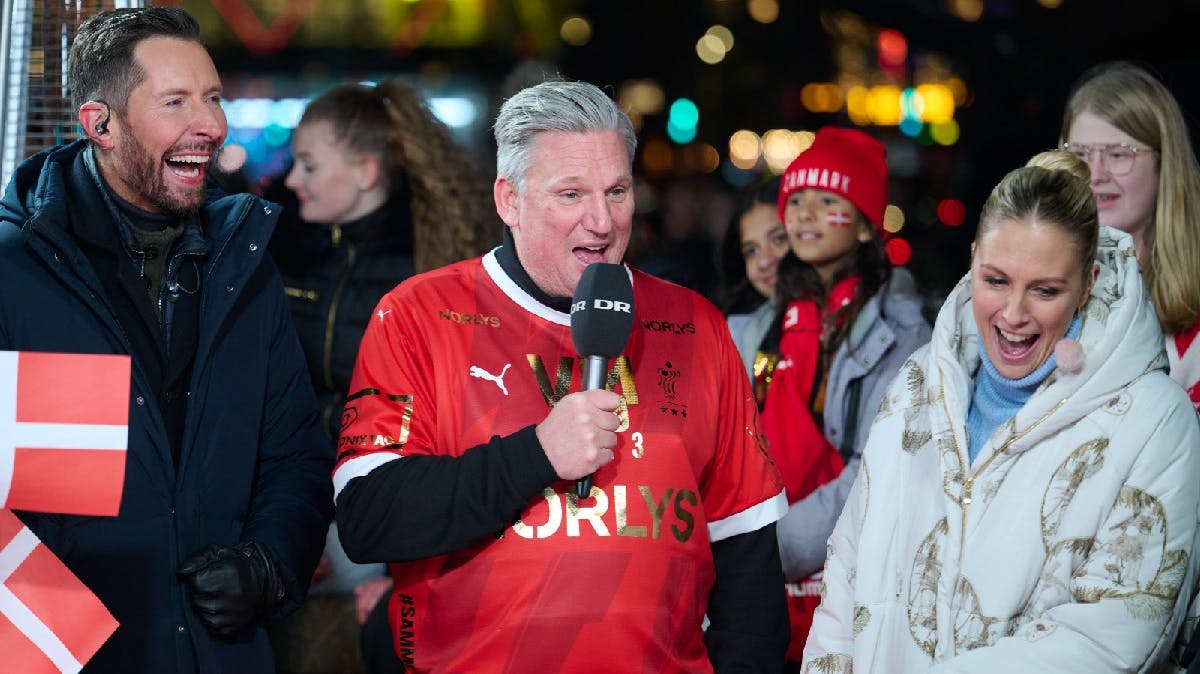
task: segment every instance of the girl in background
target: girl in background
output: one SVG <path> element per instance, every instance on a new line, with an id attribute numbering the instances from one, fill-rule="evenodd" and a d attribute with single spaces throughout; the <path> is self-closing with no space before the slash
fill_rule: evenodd
<path id="1" fill-rule="evenodd" d="M 756 361 L 762 363 L 766 360 L 759 348 L 777 314 L 773 301 L 777 271 L 780 262 L 789 250 L 787 233 L 778 215 L 777 202 L 780 181 L 775 177 L 754 184 L 741 194 L 725 236 L 723 254 L 726 288 L 722 302 L 732 336 L 746 366 L 748 375 L 753 381 Z"/>
<path id="2" fill-rule="evenodd" d="M 812 146 L 798 156 L 783 174 L 777 202 L 778 215 L 785 224 L 791 252 L 780 264 L 776 291 L 778 356 L 761 418 L 772 455 L 783 476 L 791 508 L 777 528 L 786 578 L 800 584 L 790 589 L 794 636 L 788 659 L 797 662 L 819 594 L 819 573 L 825 558 L 826 544 L 858 469 L 860 451 L 887 385 L 910 354 L 929 339 L 930 329 L 921 312 L 922 303 L 907 272 L 893 271 L 882 246 L 882 226 L 887 200 L 887 171 L 884 146 L 858 130 L 825 126 L 816 133 Z"/>
<path id="3" fill-rule="evenodd" d="M 394 78 L 378 85 L 348 84 L 335 87 L 309 102 L 295 131 L 292 148 L 294 163 L 284 183 L 298 198 L 300 222 L 276 233 L 271 246 L 292 301 L 293 318 L 309 363 L 313 383 L 323 407 L 323 422 L 332 447 L 340 431 L 345 396 L 363 332 L 380 297 L 410 275 L 480 254 L 499 240 L 500 226 L 489 185 L 413 87 Z M 291 621 L 291 634 L 277 651 L 281 671 L 399 672 L 386 622 L 384 598 L 393 585 L 382 564 L 357 565 L 347 560 L 332 526 L 308 603 Z M 365 663 L 358 658 L 358 625 L 370 620 L 363 633 Z M 313 634 L 331 640 L 322 644 Z"/>
<path id="4" fill-rule="evenodd" d="M 1200 170 L 1181 108 L 1171 93 L 1154 75 L 1131 63 L 1117 62 L 1102 64 L 1087 72 L 1072 92 L 1065 109 L 1060 142 L 1063 148 L 1086 162 L 1091 170 L 1091 188 L 1097 200 L 1099 224 L 1130 233 L 1164 337 L 1170 364 L 1170 376 L 1187 390 L 1192 403 L 1200 410 L 1200 345 L 1196 339 L 1200 324 Z"/>

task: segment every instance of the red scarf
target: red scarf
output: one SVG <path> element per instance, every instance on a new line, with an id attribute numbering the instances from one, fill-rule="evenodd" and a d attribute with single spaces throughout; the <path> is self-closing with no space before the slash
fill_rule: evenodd
<path id="1" fill-rule="evenodd" d="M 798 300 L 790 303 L 783 320 L 778 359 L 762 414 L 762 421 L 772 456 L 783 476 L 789 504 L 802 499 L 818 487 L 836 477 L 844 467 L 839 453 L 825 438 L 813 415 L 823 409 L 824 390 L 817 390 L 820 361 L 822 336 L 828 314 L 837 312 L 853 300 L 860 278 L 853 274 L 835 284 L 822 307 L 812 300 Z M 835 329 L 845 323 L 843 313 L 827 329 Z"/>
<path id="2" fill-rule="evenodd" d="M 804 498 L 822 485 L 836 478 L 845 467 L 838 449 L 825 438 L 813 415 L 821 413 L 824 403 L 824 382 L 827 373 L 819 372 L 823 330 L 841 328 L 846 316 L 837 312 L 854 300 L 860 278 L 855 275 L 843 279 L 834 285 L 822 308 L 813 300 L 793 301 L 784 316 L 777 362 L 761 417 L 770 452 L 783 477 L 789 505 Z M 792 635 L 786 657 L 788 663 L 799 663 L 815 610 L 820 601 L 821 577 L 819 573 L 800 582 L 787 585 L 789 615 Z M 828 318 L 832 313 L 835 317 L 831 322 Z"/>

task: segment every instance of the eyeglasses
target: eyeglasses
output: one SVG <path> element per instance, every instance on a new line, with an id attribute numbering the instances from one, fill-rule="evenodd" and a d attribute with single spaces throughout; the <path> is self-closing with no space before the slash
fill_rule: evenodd
<path id="1" fill-rule="evenodd" d="M 1092 165 L 1091 157 L 1093 153 L 1098 153 L 1099 159 L 1099 165 L 1115 176 L 1121 176 L 1129 173 L 1133 168 L 1136 158 L 1141 154 L 1156 154 L 1156 150 L 1133 146 L 1127 143 L 1087 144 L 1065 142 L 1062 146 L 1063 150 L 1074 155 L 1090 166 Z"/>

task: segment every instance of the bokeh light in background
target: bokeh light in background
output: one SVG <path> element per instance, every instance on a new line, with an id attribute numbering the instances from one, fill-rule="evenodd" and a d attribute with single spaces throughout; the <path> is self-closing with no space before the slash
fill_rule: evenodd
<path id="1" fill-rule="evenodd" d="M 773 22 L 778 18 L 780 9 L 777 0 L 748 0 L 747 5 L 747 11 L 750 17 L 755 21 L 764 24 L 769 24 Z"/>
<path id="2" fill-rule="evenodd" d="M 560 36 L 565 43 L 574 46 L 582 46 L 587 44 L 591 41 L 592 35 L 592 28 L 590 23 L 585 16 L 575 14 L 571 14 L 564 18 L 560 28 Z"/>
<path id="3" fill-rule="evenodd" d="M 761 154 L 762 144 L 760 137 L 755 132 L 743 129 L 732 134 L 729 141 L 729 158 L 731 163 L 739 169 L 750 170 L 756 166 Z"/>
<path id="4" fill-rule="evenodd" d="M 695 103 L 687 98 L 680 98 L 671 103 L 667 124 L 667 134 L 672 141 L 678 144 L 686 144 L 694 140 L 697 134 L 699 117 L 699 110 Z"/>
<path id="5" fill-rule="evenodd" d="M 886 253 L 891 263 L 895 266 L 903 266 L 908 264 L 912 259 L 912 247 L 905 239 L 897 237 L 893 237 L 888 239 L 884 245 Z"/>
<path id="6" fill-rule="evenodd" d="M 905 221 L 905 216 L 902 210 L 897 206 L 893 204 L 888 204 L 885 210 L 882 226 L 885 231 L 891 234 L 897 233 L 904 227 Z"/>
<path id="7" fill-rule="evenodd" d="M 954 227 L 960 226 L 964 221 L 966 217 L 966 209 L 963 203 L 956 199 L 944 199 L 938 203 L 937 210 L 937 216 L 940 221 L 947 226 Z"/>
<path id="8" fill-rule="evenodd" d="M 275 99 L 260 97 L 243 97 L 221 101 L 229 125 L 228 142 L 243 146 L 249 155 L 242 169 L 249 180 L 256 182 L 280 176 L 287 170 L 291 158 L 290 147 L 292 130 L 296 127 L 310 98 L 291 97 Z M 481 110 L 487 107 L 482 92 L 469 93 L 464 91 L 461 95 L 427 95 L 426 100 L 431 112 L 453 132 L 483 125 Z M 361 83 L 372 86 L 376 81 L 368 80 Z"/>
<path id="9" fill-rule="evenodd" d="M 784 129 L 774 129 L 766 132 L 763 136 L 763 158 L 773 173 L 782 173 L 795 157 L 810 147 L 813 141 L 814 133 L 805 131 L 795 132 Z"/>
<path id="10" fill-rule="evenodd" d="M 983 0 L 944 0 L 944 4 L 947 10 L 952 14 L 962 20 L 973 23 L 979 21 L 983 15 L 984 9 L 984 4 Z"/>

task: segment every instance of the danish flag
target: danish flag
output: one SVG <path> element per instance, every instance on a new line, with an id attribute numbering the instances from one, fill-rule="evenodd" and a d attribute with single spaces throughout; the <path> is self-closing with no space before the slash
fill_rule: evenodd
<path id="1" fill-rule="evenodd" d="M 828 224 L 832 227 L 850 227 L 853 221 L 852 217 L 848 212 L 828 211 L 826 215 Z"/>
<path id="2" fill-rule="evenodd" d="M 87 515 L 117 515 L 121 501 L 128 434 L 128 413 L 131 365 L 129 356 L 68 354 L 0 351 L 0 508 Z M 95 595 L 11 512 L 0 509 L 0 648 L 8 671 L 39 673 L 77 673 L 119 625 Z"/>
<path id="3" fill-rule="evenodd" d="M 0 351 L 0 508 L 83 515 L 116 515 L 120 504 L 127 446 L 130 375 L 129 356 L 43 353 Z"/>
<path id="4" fill-rule="evenodd" d="M 0 652 L 4 653 L 5 670 L 32 674 L 77 673 L 119 625 L 104 606 L 16 516 L 7 510 L 0 510 Z"/>

